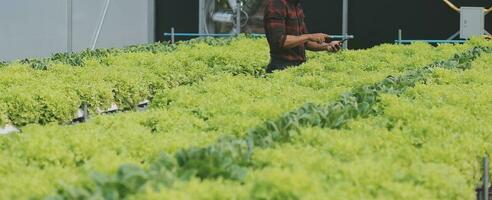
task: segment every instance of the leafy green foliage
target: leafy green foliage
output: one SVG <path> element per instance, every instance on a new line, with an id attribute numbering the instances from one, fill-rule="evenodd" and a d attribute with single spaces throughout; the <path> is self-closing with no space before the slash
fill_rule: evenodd
<path id="1" fill-rule="evenodd" d="M 180 176 L 187 178 L 196 176 L 203 179 L 208 178 L 216 178 L 220 177 L 229 179 L 240 180 L 244 180 L 246 174 L 246 170 L 244 167 L 248 165 L 252 151 L 252 144 L 249 144 L 245 141 L 232 138 L 222 138 L 216 143 L 204 148 L 191 148 L 182 150 L 176 153 L 176 157 L 179 167 Z"/>
<path id="2" fill-rule="evenodd" d="M 0 68 L 3 67 L 7 66 L 9 64 L 7 62 L 3 61 L 0 60 Z"/>
<path id="3" fill-rule="evenodd" d="M 443 62 L 424 68 L 410 71 L 397 78 L 393 77 L 389 77 L 377 84 L 356 89 L 351 93 L 344 95 L 338 102 L 330 104 L 325 107 L 314 106 L 313 104 L 309 104 L 295 112 L 289 113 L 276 120 L 266 122 L 265 125 L 252 130 L 245 141 L 232 138 L 222 138 L 216 143 L 203 148 L 190 148 L 176 152 L 176 157 L 178 165 L 178 176 L 188 179 L 195 176 L 202 179 L 219 177 L 229 179 L 245 181 L 246 171 L 245 167 L 249 165 L 252 152 L 255 145 L 265 148 L 275 144 L 289 142 L 300 133 L 301 127 L 314 126 L 333 128 L 340 128 L 350 120 L 361 116 L 366 117 L 376 112 L 374 107 L 378 102 L 377 97 L 380 93 L 387 92 L 395 94 L 399 94 L 409 87 L 415 86 L 416 82 L 424 80 L 426 73 L 432 72 L 431 68 L 440 67 L 452 68 L 446 64 L 453 64 L 457 68 L 465 65 L 468 66 L 471 61 L 480 55 L 482 51 L 478 51 L 475 47 L 474 49 L 456 56 L 448 62 Z M 261 191 L 267 189 L 274 191 L 276 190 L 267 184 L 256 185 L 253 190 L 254 198 L 264 198 Z M 296 195 L 279 193 L 270 198 L 290 198 L 297 199 Z M 463 60 L 467 62 L 459 62 Z"/>
<path id="4" fill-rule="evenodd" d="M 310 54 L 311 60 L 301 67 L 258 78 L 248 65 L 261 68 L 267 64 L 265 42 L 253 40 L 236 40 L 227 45 L 214 47 L 201 43 L 190 46 L 178 46 L 176 50 L 168 54 L 128 53 L 108 57 L 103 65 L 95 59 L 87 59 L 85 67 L 76 68 L 57 65 L 45 71 L 33 70 L 28 67 L 8 67 L 11 79 L 0 79 L 5 85 L 2 90 L 35 77 L 20 75 L 33 71 L 40 72 L 39 77 L 59 77 L 76 72 L 59 80 L 69 83 L 81 76 L 82 86 L 67 84 L 84 102 L 88 100 L 91 106 L 115 101 L 124 102 L 130 107 L 134 98 L 149 95 L 153 99 L 152 109 L 145 113 L 129 113 L 113 116 L 95 117 L 86 124 L 75 126 L 60 126 L 52 124 L 46 126 L 30 125 L 23 128 L 24 133 L 0 138 L 0 176 L 0 196 L 7 199 L 41 197 L 51 194 L 59 187 L 58 198 L 87 198 L 184 199 L 252 199 L 322 197 L 327 185 L 319 184 L 332 174 L 308 173 L 317 170 L 314 164 L 308 169 L 298 168 L 296 163 L 317 163 L 329 157 L 321 153 L 331 149 L 299 146 L 280 154 L 272 154 L 271 160 L 261 158 L 264 152 L 275 150 L 310 135 L 304 131 L 306 126 L 317 126 L 321 124 L 343 131 L 350 125 L 351 117 L 365 117 L 381 113 L 379 102 L 375 107 L 363 102 L 370 102 L 375 88 L 367 87 L 391 74 L 399 75 L 386 79 L 386 90 L 400 91 L 400 73 L 408 69 L 416 70 L 438 60 L 446 59 L 469 48 L 468 45 L 432 47 L 422 44 L 407 46 L 392 46 L 386 45 L 363 51 L 349 51 L 338 54 Z M 267 129 L 266 136 L 275 139 L 264 143 L 266 147 L 270 145 L 276 148 L 256 148 L 251 155 L 251 145 L 261 141 L 248 136 L 248 127 L 266 127 L 262 122 L 283 118 L 281 114 L 302 106 L 307 102 L 314 102 L 294 112 L 302 116 L 299 128 L 291 129 L 288 121 L 278 123 L 276 128 Z M 271 161 L 281 159 L 294 161 L 275 168 Z M 147 87 L 134 89 L 128 85 L 142 81 Z M 160 162 L 156 160 L 162 152 L 172 155 Z M 328 106 L 336 114 L 324 119 Z M 335 189 L 332 195 L 342 195 L 348 191 Z M 324 144 L 325 140 L 313 140 L 308 144 Z M 118 99 L 114 98 L 115 87 L 120 92 Z M 352 88 L 359 88 L 346 95 L 341 95 Z M 307 154 L 295 154 L 297 149 Z M 241 57 L 244 53 L 253 57 Z M 243 51 L 230 51 L 239 48 Z M 86 174 L 99 174 L 92 177 Z M 298 118 L 286 118 L 294 121 Z"/>
<path id="5" fill-rule="evenodd" d="M 335 199 L 341 196 L 348 199 L 357 199 L 361 197 L 368 199 L 476 199 L 474 189 L 479 183 L 482 176 L 480 162 L 482 156 L 489 155 L 492 149 L 490 145 L 491 116 L 491 87 L 492 79 L 488 75 L 491 71 L 490 65 L 492 61 L 490 54 L 484 54 L 472 62 L 468 70 L 437 68 L 430 73 L 425 80 L 397 95 L 389 93 L 379 95 L 379 103 L 384 111 L 373 117 L 356 119 L 350 122 L 342 129 L 302 128 L 299 137 L 294 138 L 291 143 L 285 143 L 274 148 L 257 149 L 253 157 L 256 163 L 261 163 L 267 167 L 250 172 L 252 186 L 268 184 L 273 191 L 287 191 L 296 196 L 309 199 L 325 198 Z M 240 190 L 253 196 L 258 192 L 247 187 L 238 187 L 232 186 L 224 190 Z M 285 187 L 290 181 L 298 184 Z M 274 192 L 264 194 L 274 196 Z"/>
<path id="6" fill-rule="evenodd" d="M 94 187 L 77 188 L 66 186 L 58 191 L 56 195 L 46 198 L 50 200 L 75 199 L 122 199 L 126 198 L 130 195 L 142 191 L 149 181 L 153 181 L 151 187 L 158 188 L 164 186 L 170 186 L 173 182 L 175 178 L 173 175 L 173 170 L 175 170 L 175 165 L 169 157 L 165 155 L 161 155 L 158 159 L 151 164 L 150 168 L 146 170 L 134 165 L 123 165 L 119 167 L 115 175 L 109 176 L 95 172 L 92 176 L 92 180 L 94 183 Z"/>
<path id="7" fill-rule="evenodd" d="M 398 95 L 404 92 L 407 88 L 415 86 L 419 82 L 424 81 L 428 74 L 432 73 L 435 68 L 440 67 L 447 69 L 468 69 L 472 61 L 479 57 L 484 51 L 488 53 L 492 52 L 492 48 L 484 48 L 476 47 L 471 50 L 455 56 L 450 60 L 436 63 L 424 68 L 409 71 L 405 73 L 400 77 L 394 77 L 390 76 L 379 83 L 354 89 L 353 92 L 343 95 L 339 101 L 330 104 L 326 106 L 317 106 L 312 104 L 308 104 L 294 112 L 286 114 L 278 119 L 266 122 L 264 125 L 250 131 L 249 134 L 252 141 L 257 145 L 263 147 L 268 147 L 279 142 L 288 142 L 294 137 L 298 135 L 300 127 L 307 126 L 313 126 L 339 129 L 350 120 L 359 117 L 366 117 L 377 112 L 381 109 L 376 106 L 379 101 L 377 96 L 381 93 L 388 93 Z"/>
<path id="8" fill-rule="evenodd" d="M 86 60 L 95 59 L 100 63 L 108 65 L 110 64 L 105 62 L 107 58 L 113 55 L 128 53 L 140 53 L 142 52 L 155 54 L 162 53 L 167 53 L 176 50 L 177 45 L 165 43 L 157 42 L 158 43 L 136 45 L 132 45 L 124 48 L 97 49 L 93 50 L 87 49 L 77 53 L 57 53 L 48 58 L 36 59 L 24 59 L 19 62 L 28 65 L 35 69 L 42 70 L 46 70 L 54 64 L 59 63 L 79 67 L 86 65 Z M 191 46 L 202 43 L 212 46 L 221 46 L 230 44 L 232 42 L 237 40 L 238 38 L 228 38 L 224 39 L 210 38 L 200 38 L 182 42 L 178 44 Z M 0 67 L 8 65 L 8 62 L 0 62 Z M 240 38 L 253 38 L 248 36 L 241 36 Z"/>
<path id="9" fill-rule="evenodd" d="M 229 41 L 230 45 L 217 46 L 214 50 L 204 53 L 205 49 L 210 49 L 209 41 L 199 41 L 177 47 L 172 47 L 176 50 L 160 52 L 158 45 L 145 47 L 136 47 L 126 50 L 107 50 L 85 51 L 75 55 L 58 54 L 53 57 L 56 61 L 49 61 L 50 67 L 44 70 L 36 70 L 24 64 L 15 63 L 1 69 L 0 82 L 0 91 L 4 94 L 0 98 L 7 106 L 6 114 L 9 122 L 19 126 L 35 123 L 45 124 L 54 122 L 61 123 L 67 123 L 73 119 L 78 108 L 83 104 L 88 104 L 91 114 L 97 114 L 99 110 L 104 110 L 110 107 L 112 103 L 116 103 L 121 110 L 133 110 L 141 102 L 146 99 L 152 99 L 157 92 L 182 85 L 192 84 L 210 75 L 223 73 L 240 74 L 262 74 L 265 61 L 256 60 L 262 53 L 248 48 L 255 47 L 264 48 L 264 42 L 259 40 L 237 39 Z M 79 68 L 74 68 L 70 65 L 83 65 Z M 232 50 L 243 49 L 241 54 Z M 31 91 L 41 91 L 35 94 Z"/>

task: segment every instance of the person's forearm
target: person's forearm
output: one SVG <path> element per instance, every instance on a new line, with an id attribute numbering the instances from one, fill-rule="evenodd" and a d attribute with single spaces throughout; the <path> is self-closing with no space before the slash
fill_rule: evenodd
<path id="1" fill-rule="evenodd" d="M 283 48 L 287 49 L 291 49 L 298 46 L 303 44 L 310 40 L 309 39 L 308 35 L 303 35 L 297 36 L 287 35 L 284 43 Z"/>
<path id="2" fill-rule="evenodd" d="M 328 44 L 326 43 L 320 43 L 322 44 L 315 42 L 307 42 L 306 45 L 306 49 L 310 51 L 325 51 L 329 50 Z"/>

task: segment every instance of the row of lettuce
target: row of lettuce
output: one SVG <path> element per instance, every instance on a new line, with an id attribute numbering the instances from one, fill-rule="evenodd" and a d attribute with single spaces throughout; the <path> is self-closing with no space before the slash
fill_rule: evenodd
<path id="1" fill-rule="evenodd" d="M 93 50 L 87 49 L 80 52 L 70 53 L 63 52 L 54 54 L 50 57 L 44 58 L 28 58 L 11 62 L 13 63 L 17 62 L 28 65 L 35 69 L 42 70 L 48 69 L 54 63 L 61 63 L 77 67 L 84 66 L 87 59 L 94 59 L 100 62 L 105 62 L 107 56 L 124 53 L 139 53 L 144 52 L 157 54 L 158 53 L 164 53 L 171 52 L 177 49 L 178 44 L 174 44 L 157 42 L 157 43 L 133 45 L 123 48 L 95 49 Z M 204 43 L 213 46 L 219 46 L 226 45 L 238 38 L 227 38 L 223 39 L 213 38 L 200 38 L 186 41 L 180 41 L 178 45 L 194 45 L 200 43 Z M 5 61 L 0 61 L 0 68 L 9 65 L 9 62 Z M 255 38 L 244 35 L 240 38 Z"/>
<path id="2" fill-rule="evenodd" d="M 172 51 L 158 51 L 153 48 L 141 50 L 129 51 L 106 50 L 90 51 L 86 54 L 82 53 L 74 64 L 82 67 L 74 67 L 70 61 L 66 62 L 56 56 L 48 62 L 50 66 L 43 70 L 34 69 L 31 65 L 20 62 L 14 62 L 0 69 L 0 124 L 10 123 L 18 126 L 22 126 L 33 123 L 45 124 L 54 122 L 61 123 L 70 122 L 83 104 L 87 104 L 92 114 L 96 114 L 98 110 L 104 110 L 110 107 L 114 103 L 121 109 L 126 110 L 133 109 L 141 102 L 147 99 L 152 99 L 156 92 L 181 85 L 192 84 L 211 74 L 227 73 L 234 74 L 263 74 L 263 68 L 268 61 L 267 48 L 262 40 L 242 38 L 228 41 L 221 44 L 217 42 L 201 41 L 179 45 Z M 165 50 L 167 45 L 161 45 Z"/>
<path id="3" fill-rule="evenodd" d="M 315 53 L 310 55 L 311 60 L 302 67 L 262 77 L 229 73 L 220 73 L 202 78 L 199 84 L 178 85 L 156 91 L 150 111 L 145 113 L 128 113 L 115 116 L 96 117 L 87 123 L 76 126 L 59 126 L 55 124 L 46 126 L 32 125 L 23 128 L 23 133 L 0 138 L 1 161 L 0 197 L 9 199 L 38 198 L 55 194 L 54 199 L 90 197 L 112 199 L 125 197 L 144 198 L 169 199 L 192 198 L 212 199 L 225 198 L 230 195 L 240 198 L 262 198 L 261 195 L 274 195 L 275 191 L 269 192 L 269 183 L 263 188 L 262 183 L 254 180 L 256 170 L 266 169 L 271 163 L 254 161 L 255 157 L 264 150 L 257 147 L 253 154 L 249 154 L 253 143 L 236 139 L 247 137 L 249 128 L 257 126 L 270 119 L 274 119 L 309 102 L 321 105 L 326 102 L 335 100 L 346 91 L 383 80 L 389 74 L 399 74 L 406 70 L 418 69 L 440 60 L 447 60 L 455 54 L 466 51 L 476 44 L 464 45 L 446 45 L 435 48 L 425 44 L 417 44 L 409 46 L 397 46 L 385 45 L 364 51 L 349 51 L 338 54 Z M 279 134 L 268 136 L 274 141 L 282 141 L 286 134 Z M 297 133 L 288 131 L 286 143 L 290 144 Z M 240 193 L 230 193 L 226 188 L 243 191 Z M 197 62 L 195 57 L 190 56 L 188 62 Z M 207 48 L 207 52 L 214 52 L 215 48 L 225 47 Z M 259 127 L 276 128 L 268 125 Z M 248 40 L 239 42 L 257 42 Z M 243 156 L 252 156 L 253 160 Z M 299 193 L 293 196 L 303 197 Z M 176 156 L 160 156 L 164 154 Z"/>

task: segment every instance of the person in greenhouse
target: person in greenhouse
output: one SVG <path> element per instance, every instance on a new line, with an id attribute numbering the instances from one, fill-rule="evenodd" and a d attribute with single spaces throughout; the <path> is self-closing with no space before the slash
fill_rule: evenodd
<path id="1" fill-rule="evenodd" d="M 323 33 L 309 34 L 305 22 L 305 17 L 303 9 L 299 0 L 267 0 L 269 1 L 265 10 L 264 19 L 264 25 L 265 31 L 270 48 L 270 63 L 267 67 L 267 72 L 270 73 L 276 70 L 283 70 L 292 66 L 298 66 L 306 61 L 306 55 L 305 50 L 316 51 L 323 51 L 336 52 L 341 49 L 341 42 L 339 41 L 325 42 L 329 40 L 329 36 Z"/>

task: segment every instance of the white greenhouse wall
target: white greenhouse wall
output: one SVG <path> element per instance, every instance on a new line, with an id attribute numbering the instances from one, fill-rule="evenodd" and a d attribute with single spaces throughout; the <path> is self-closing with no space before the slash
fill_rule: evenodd
<path id="1" fill-rule="evenodd" d="M 0 0 L 0 60 L 10 60 L 37 57 L 46 57 L 58 52 L 79 51 L 91 47 L 107 0 Z M 154 38 L 154 0 L 109 0 L 110 4 L 95 48 L 123 47 L 134 44 L 153 42 Z"/>

